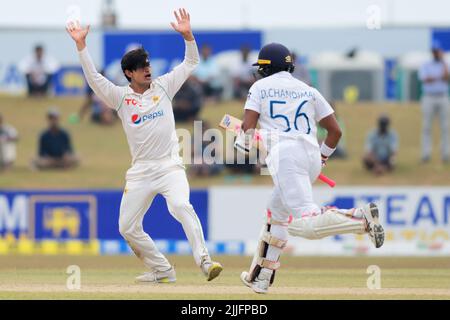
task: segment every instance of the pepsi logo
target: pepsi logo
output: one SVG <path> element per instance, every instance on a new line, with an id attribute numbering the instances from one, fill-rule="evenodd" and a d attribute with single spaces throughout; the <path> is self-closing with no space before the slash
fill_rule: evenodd
<path id="1" fill-rule="evenodd" d="M 163 110 L 157 110 L 159 111 L 152 112 L 141 116 L 138 114 L 133 114 L 131 117 L 131 119 L 132 123 L 137 125 L 141 123 L 145 123 L 147 121 L 151 120 L 164 116 L 164 114 Z"/>
<path id="2" fill-rule="evenodd" d="M 131 120 L 134 124 L 138 124 L 140 123 L 142 119 L 141 118 L 138 114 L 133 114 L 131 118 Z"/>

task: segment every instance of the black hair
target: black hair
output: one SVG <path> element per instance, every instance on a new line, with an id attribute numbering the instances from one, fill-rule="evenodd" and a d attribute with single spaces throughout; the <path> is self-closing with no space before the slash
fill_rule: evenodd
<path id="1" fill-rule="evenodd" d="M 378 118 L 378 123 L 380 126 L 385 125 L 385 126 L 389 126 L 390 122 L 390 120 L 388 116 L 384 115 L 383 115 Z"/>
<path id="2" fill-rule="evenodd" d="M 149 66 L 149 59 L 148 61 L 149 56 L 148 52 L 142 47 L 137 49 L 133 50 L 130 51 L 123 56 L 121 62 L 121 67 L 124 74 L 128 81 L 131 82 L 131 78 L 130 78 L 125 74 L 125 70 L 134 71 L 140 68 L 143 68 Z"/>

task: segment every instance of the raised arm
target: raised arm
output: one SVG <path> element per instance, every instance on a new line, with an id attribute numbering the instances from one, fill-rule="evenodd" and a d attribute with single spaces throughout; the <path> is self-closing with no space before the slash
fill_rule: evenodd
<path id="1" fill-rule="evenodd" d="M 108 80 L 96 70 L 96 68 L 88 51 L 86 44 L 86 38 L 89 32 L 90 26 L 83 28 L 77 23 L 72 22 L 65 28 L 75 42 L 77 47 L 80 60 L 83 71 L 89 85 L 95 93 L 98 96 L 111 108 L 118 109 L 120 105 L 122 97 L 122 89 Z"/>
<path id="2" fill-rule="evenodd" d="M 175 10 L 174 13 L 177 23 L 171 22 L 173 29 L 181 34 L 185 41 L 185 56 L 183 62 L 172 70 L 171 72 L 161 77 L 162 84 L 165 86 L 170 99 L 172 99 L 180 88 L 190 75 L 199 63 L 200 59 L 198 49 L 192 31 L 190 23 L 190 14 L 184 9 L 179 9 L 178 14 Z"/>

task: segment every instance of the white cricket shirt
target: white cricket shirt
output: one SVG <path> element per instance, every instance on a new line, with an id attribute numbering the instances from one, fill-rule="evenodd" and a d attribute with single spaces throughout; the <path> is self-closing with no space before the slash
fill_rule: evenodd
<path id="1" fill-rule="evenodd" d="M 289 72 L 283 71 L 257 81 L 251 87 L 245 104 L 245 108 L 260 113 L 259 122 L 263 141 L 269 149 L 279 141 L 283 141 L 283 139 L 299 139 L 303 138 L 318 147 L 317 136 L 317 128 L 316 123 L 334 112 L 330 105 L 318 91 L 318 90 L 293 77 Z"/>
<path id="2" fill-rule="evenodd" d="M 433 60 L 423 64 L 419 70 L 419 79 L 422 81 L 429 77 L 436 78 L 442 78 L 444 74 L 445 70 L 445 66 L 443 62 Z M 422 85 L 423 92 L 426 94 L 447 94 L 449 89 L 447 80 L 440 79 L 442 80 L 437 80 L 429 83 L 423 82 Z"/>
<path id="3" fill-rule="evenodd" d="M 117 86 L 98 73 L 86 47 L 79 54 L 82 68 L 88 83 L 95 93 L 99 97 L 110 107 L 117 111 L 126 135 L 132 157 L 132 164 L 141 161 L 151 161 L 170 157 L 179 158 L 179 149 L 178 140 L 175 130 L 175 123 L 172 106 L 172 99 L 191 73 L 199 63 L 199 54 L 195 41 L 185 41 L 186 49 L 183 62 L 168 73 L 153 80 L 149 89 L 142 94 L 135 93 L 130 86 Z"/>

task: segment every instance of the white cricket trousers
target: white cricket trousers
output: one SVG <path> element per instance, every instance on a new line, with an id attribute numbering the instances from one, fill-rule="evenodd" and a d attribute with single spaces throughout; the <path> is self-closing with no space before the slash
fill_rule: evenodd
<path id="1" fill-rule="evenodd" d="M 181 223 L 192 249 L 196 264 L 200 266 L 203 257 L 209 257 L 205 242 L 201 224 L 189 200 L 189 194 L 190 190 L 185 171 L 181 165 L 177 164 L 171 159 L 156 161 L 135 163 L 127 173 L 127 181 L 120 208 L 119 230 L 138 258 L 142 260 L 145 266 L 151 270 L 158 271 L 164 271 L 172 267 L 167 259 L 158 249 L 150 237 L 143 229 L 143 219 L 157 193 L 163 195 L 166 200 L 169 212 L 177 221 Z"/>
<path id="2" fill-rule="evenodd" d="M 318 146 L 302 138 L 280 141 L 277 145 L 273 147 L 267 160 L 269 170 L 272 176 L 274 183 L 274 189 L 268 207 L 274 220 L 281 222 L 288 222 L 291 213 L 294 218 L 300 218 L 304 215 L 320 212 L 320 208 L 313 200 L 312 184 L 317 178 L 321 170 L 321 162 L 320 151 Z"/>
<path id="3" fill-rule="evenodd" d="M 433 143 L 432 142 L 432 126 L 434 117 L 437 116 L 439 120 L 440 124 L 441 152 L 441 156 L 443 160 L 448 160 L 450 156 L 449 143 L 449 124 L 450 106 L 448 96 L 449 95 L 445 94 L 435 96 L 427 94 L 424 94 L 422 98 L 422 114 L 423 118 L 422 125 L 422 158 L 429 158 L 431 155 Z"/>
<path id="4" fill-rule="evenodd" d="M 288 229 L 287 225 L 291 214 L 296 218 L 301 218 L 304 214 L 320 212 L 320 208 L 313 202 L 312 184 L 317 178 L 321 170 L 321 162 L 320 151 L 318 145 L 306 140 L 305 138 L 300 137 L 296 139 L 282 140 L 271 149 L 266 161 L 270 173 L 274 182 L 274 188 L 268 206 L 271 215 L 271 219 L 283 224 L 272 224 L 270 228 L 271 235 L 278 239 L 288 241 Z M 269 245 L 266 254 L 266 258 L 271 261 L 277 261 L 282 252 L 281 248 Z M 273 272 L 270 269 L 262 268 L 267 272 Z"/>

